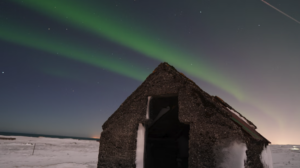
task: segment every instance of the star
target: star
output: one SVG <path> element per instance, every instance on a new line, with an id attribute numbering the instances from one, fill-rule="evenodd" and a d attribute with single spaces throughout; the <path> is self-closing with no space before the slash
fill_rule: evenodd
<path id="1" fill-rule="evenodd" d="M 2 71 L 2 74 L 4 74 L 4 71 Z"/>
<path id="2" fill-rule="evenodd" d="M 50 30 L 50 28 L 47 29 Z"/>

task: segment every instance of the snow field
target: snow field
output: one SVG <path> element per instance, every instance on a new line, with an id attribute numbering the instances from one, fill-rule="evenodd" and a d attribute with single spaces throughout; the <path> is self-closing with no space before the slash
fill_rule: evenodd
<path id="1" fill-rule="evenodd" d="M 96 168 L 98 158 L 99 142 L 95 141 L 82 140 L 68 139 L 61 139 L 38 137 L 40 138 L 28 137 L 24 137 L 14 136 L 17 140 L 0 140 L 0 167 L 3 168 L 63 168 Z M 32 156 L 34 145 L 35 143 L 35 148 L 34 153 Z"/>
<path id="2" fill-rule="evenodd" d="M 17 139 L 15 140 L 0 140 L 0 168 L 96 168 L 98 159 L 99 142 L 95 141 L 68 139 L 45 138 L 41 137 L 37 138 L 32 137 L 10 136 L 0 136 L 3 137 L 12 137 Z M 274 164 L 269 166 L 269 168 L 295 168 L 300 168 L 300 156 L 299 145 L 271 145 L 262 152 L 261 158 L 268 166 L 271 158 Z M 228 153 L 227 157 L 221 165 L 226 166 L 231 166 L 231 168 L 243 168 L 242 161 L 245 160 L 245 155 L 246 145 L 239 143 L 234 143 L 230 146 L 223 149 L 223 152 Z M 143 151 L 137 151 L 137 168 L 142 164 L 142 159 L 141 161 Z M 142 137 L 138 136 L 138 145 L 140 149 L 145 140 Z M 144 135 L 144 129 L 141 123 L 137 135 Z M 32 155 L 34 144 L 36 144 L 34 155 Z M 271 153 L 272 158 L 269 157 Z"/>

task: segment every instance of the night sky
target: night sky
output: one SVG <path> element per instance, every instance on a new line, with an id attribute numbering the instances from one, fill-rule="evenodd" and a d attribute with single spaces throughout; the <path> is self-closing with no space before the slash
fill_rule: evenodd
<path id="1" fill-rule="evenodd" d="M 258 127 L 257 131 L 274 144 L 300 144 L 300 88 L 300 21 L 300 1 L 290 0 L 159 0 L 42 0 L 0 0 L 0 131 L 86 137 L 99 137 L 102 125 L 121 104 L 145 79 L 162 62 L 167 62 L 195 82 L 198 86 L 211 95 L 217 95 L 251 121 Z"/>

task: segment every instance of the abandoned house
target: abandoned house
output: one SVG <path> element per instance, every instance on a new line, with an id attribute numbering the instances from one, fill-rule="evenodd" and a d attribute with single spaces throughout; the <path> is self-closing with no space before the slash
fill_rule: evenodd
<path id="1" fill-rule="evenodd" d="M 192 81 L 173 67 L 167 63 L 161 63 L 147 78 L 120 106 L 108 119 L 102 126 L 103 130 L 101 134 L 98 161 L 98 168 L 179 168 L 183 167 L 187 168 L 218 168 L 225 167 L 238 168 L 242 167 L 249 168 L 267 168 L 269 163 L 262 158 L 262 153 L 269 150 L 268 146 L 270 142 L 256 131 L 256 126 L 220 98 L 216 96 L 211 96 L 200 88 Z"/>

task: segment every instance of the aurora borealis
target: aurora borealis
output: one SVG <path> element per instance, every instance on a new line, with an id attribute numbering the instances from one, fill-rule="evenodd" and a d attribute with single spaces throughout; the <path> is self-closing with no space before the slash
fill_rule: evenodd
<path id="1" fill-rule="evenodd" d="M 104 53 L 93 51 L 93 49 L 86 48 L 78 46 L 69 41 L 63 41 L 57 37 L 56 39 L 50 36 L 45 36 L 36 31 L 30 30 L 18 30 L 14 28 L 21 26 L 19 25 L 12 25 L 9 27 L 9 23 L 5 23 L 0 29 L 0 33 L 1 39 L 11 42 L 49 52 L 55 54 L 59 52 L 61 56 L 65 57 L 89 64 L 107 69 L 114 72 L 130 77 L 137 80 L 144 80 L 147 73 L 140 67 L 138 65 L 134 66 L 130 66 L 130 63 L 126 63 L 126 61 L 121 61 L 123 62 L 112 60 L 106 56 L 109 53 Z"/>
<path id="2" fill-rule="evenodd" d="M 229 92 L 238 98 L 242 98 L 241 91 L 237 90 L 237 86 L 233 87 L 234 83 L 231 83 L 220 75 L 217 74 L 213 68 L 210 68 L 203 63 L 197 67 L 191 68 L 190 63 L 195 62 L 195 60 L 188 52 L 176 51 L 175 47 L 170 46 L 171 42 L 163 42 L 153 39 L 153 35 L 149 33 L 144 33 L 133 29 L 125 23 L 120 24 L 114 21 L 114 19 L 110 18 L 111 13 L 105 11 L 106 9 L 100 6 L 101 13 L 97 16 L 92 15 L 94 10 L 90 11 L 91 5 L 85 8 L 80 4 L 73 2 L 71 8 L 66 1 L 55 0 L 46 2 L 34 0 L 25 2 L 16 1 L 25 6 L 28 6 L 53 18 L 58 20 L 62 20 L 79 27 L 93 32 L 99 36 L 125 46 L 153 59 L 161 61 L 168 61 L 177 67 L 181 68 L 188 73 L 192 75 L 200 78 Z M 211 78 L 210 76 L 215 76 L 215 78 Z"/>
<path id="3" fill-rule="evenodd" d="M 258 0 L 241 2 L 233 0 L 219 2 L 208 0 L 168 1 L 117 0 L 111 1 L 100 1 L 92 0 L 87 3 L 82 1 L 56 0 L 47 1 L 29 0 L 0 1 L 0 41 L 1 45 L 0 58 L 0 83 L 0 99 L 4 105 L 0 107 L 5 117 L 0 119 L 0 131 L 41 133 L 91 137 L 99 134 L 102 124 L 154 69 L 161 62 L 167 62 L 191 79 L 201 88 L 212 95 L 217 95 L 258 126 L 258 131 L 273 143 L 300 143 L 300 135 L 294 134 L 300 126 L 300 109 L 297 105 L 300 100 L 300 91 L 298 87 L 300 83 L 299 68 L 300 25 Z M 295 8 L 300 2 L 282 2 L 278 0 L 270 0 L 269 3 L 296 19 L 300 20 L 300 12 Z"/>

